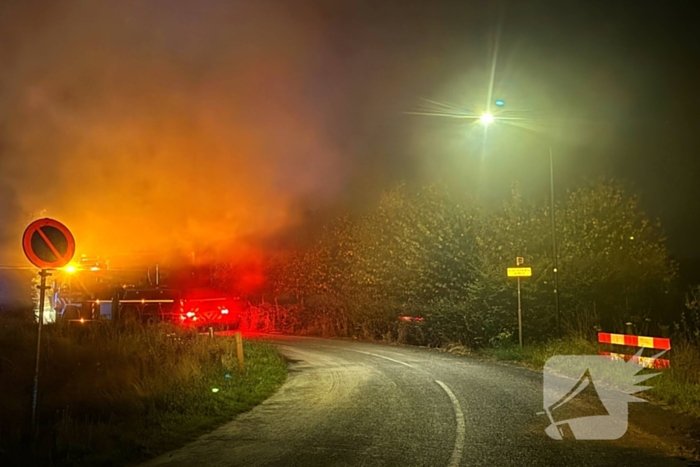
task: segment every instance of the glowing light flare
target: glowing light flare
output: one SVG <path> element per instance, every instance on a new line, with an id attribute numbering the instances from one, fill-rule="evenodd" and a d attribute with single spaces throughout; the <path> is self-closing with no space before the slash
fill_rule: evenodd
<path id="1" fill-rule="evenodd" d="M 487 126 L 493 123 L 495 119 L 493 115 L 492 114 L 487 112 L 487 113 L 482 114 L 479 119 L 482 125 Z"/>
<path id="2" fill-rule="evenodd" d="M 76 268 L 74 265 L 69 265 L 65 267 L 62 270 L 69 274 L 71 274 L 75 273 L 77 269 Z"/>

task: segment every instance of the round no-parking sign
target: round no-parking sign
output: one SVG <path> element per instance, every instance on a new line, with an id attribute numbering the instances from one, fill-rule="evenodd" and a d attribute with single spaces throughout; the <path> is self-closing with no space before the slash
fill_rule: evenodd
<path id="1" fill-rule="evenodd" d="M 53 269 L 60 268 L 68 264 L 71 260 L 75 252 L 75 241 L 73 236 L 66 226 L 55 220 L 46 218 L 34 221 L 25 230 L 22 241 L 24 253 L 32 264 L 42 269 Z"/>

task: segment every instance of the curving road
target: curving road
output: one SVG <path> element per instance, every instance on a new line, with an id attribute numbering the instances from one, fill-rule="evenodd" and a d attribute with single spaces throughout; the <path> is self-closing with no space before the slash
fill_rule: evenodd
<path id="1" fill-rule="evenodd" d="M 416 348 L 390 346 L 350 341 L 284 337 L 275 339 L 281 351 L 291 361 L 288 382 L 269 400 L 226 425 L 186 446 L 147 462 L 147 466 L 402 466 L 671 466 L 688 466 L 690 462 L 669 456 L 671 448 L 664 440 L 631 426 L 627 434 L 619 441 L 553 441 L 544 432 L 549 420 L 536 413 L 542 411 L 542 374 L 528 369 Z M 634 424 L 634 418 L 647 404 L 631 404 L 630 419 Z"/>

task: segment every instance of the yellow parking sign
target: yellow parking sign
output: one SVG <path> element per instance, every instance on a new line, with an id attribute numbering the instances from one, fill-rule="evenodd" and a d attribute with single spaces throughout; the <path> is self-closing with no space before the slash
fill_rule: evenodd
<path id="1" fill-rule="evenodd" d="M 528 277 L 532 276 L 532 271 L 530 267 L 515 267 L 513 268 L 509 268 L 507 269 L 507 273 L 508 277 Z"/>

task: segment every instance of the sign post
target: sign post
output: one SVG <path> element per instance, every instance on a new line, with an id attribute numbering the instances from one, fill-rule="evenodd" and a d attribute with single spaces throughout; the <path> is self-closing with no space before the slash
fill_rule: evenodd
<path id="1" fill-rule="evenodd" d="M 38 383 L 40 359 L 41 334 L 43 322 L 44 314 L 45 292 L 48 287 L 46 285 L 46 277 L 52 276 L 46 269 L 42 269 L 39 273 L 41 279 L 40 286 L 36 287 L 40 290 L 39 310 L 36 351 L 35 372 L 33 384 L 32 403 L 32 431 L 34 432 L 36 421 L 36 413 L 38 389 Z"/>
<path id="2" fill-rule="evenodd" d="M 522 328 L 522 321 L 521 298 L 521 279 L 519 275 L 517 278 L 517 287 L 518 309 L 518 316 L 519 338 L 519 344 L 521 348 L 523 347 Z"/>
<path id="3" fill-rule="evenodd" d="M 522 325 L 521 293 L 521 277 L 531 277 L 532 272 L 530 267 L 516 267 L 507 269 L 507 277 L 517 277 L 517 290 L 518 312 L 519 341 L 520 348 L 523 348 Z M 520 257 L 516 257 L 516 266 L 521 266 L 524 262 L 524 258 Z"/>
<path id="4" fill-rule="evenodd" d="M 32 398 L 32 433 L 36 434 L 36 420 L 39 370 L 40 364 L 41 334 L 44 316 L 45 293 L 48 288 L 46 284 L 46 278 L 51 276 L 48 270 L 63 267 L 70 262 L 75 252 L 75 241 L 70 231 L 60 222 L 46 218 L 32 222 L 26 229 L 23 235 L 22 242 L 24 253 L 32 264 L 41 269 L 39 273 L 41 280 L 38 287 L 40 291 L 35 370 Z"/>

